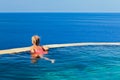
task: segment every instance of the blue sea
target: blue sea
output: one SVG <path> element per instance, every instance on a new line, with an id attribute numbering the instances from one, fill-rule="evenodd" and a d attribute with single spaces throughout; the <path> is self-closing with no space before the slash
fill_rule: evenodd
<path id="1" fill-rule="evenodd" d="M 85 42 L 120 42 L 120 13 L 0 13 L 0 50 L 7 49 L 23 47 L 31 46 L 31 37 L 34 35 L 39 35 L 41 39 L 41 45 L 52 44 L 72 43 Z M 116 80 L 120 80 L 120 46 L 104 46 L 100 45 L 102 46 L 80 46 L 57 48 L 51 49 L 49 50 L 49 54 L 45 55 L 45 56 L 56 60 L 54 64 L 52 64 L 48 61 L 47 61 L 40 59 L 36 64 L 32 64 L 30 58 L 30 53 L 28 52 L 23 52 L 16 54 L 8 54 L 0 55 L 0 80 L 111 80 L 115 79 Z"/>

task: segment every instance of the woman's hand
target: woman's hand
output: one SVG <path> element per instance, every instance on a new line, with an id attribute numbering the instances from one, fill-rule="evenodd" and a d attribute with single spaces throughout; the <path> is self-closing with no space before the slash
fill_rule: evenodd
<path id="1" fill-rule="evenodd" d="M 43 48 L 46 52 L 47 51 L 50 49 L 46 46 L 43 46 Z"/>

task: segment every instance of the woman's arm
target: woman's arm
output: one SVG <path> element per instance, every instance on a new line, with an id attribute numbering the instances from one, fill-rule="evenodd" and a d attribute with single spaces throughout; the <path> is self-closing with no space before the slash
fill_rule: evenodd
<path id="1" fill-rule="evenodd" d="M 50 49 L 48 47 L 44 46 L 42 46 L 42 47 L 44 51 L 48 51 Z"/>
<path id="2" fill-rule="evenodd" d="M 49 48 L 45 46 L 42 46 L 42 48 L 44 52 L 44 54 L 48 54 L 48 52 Z"/>

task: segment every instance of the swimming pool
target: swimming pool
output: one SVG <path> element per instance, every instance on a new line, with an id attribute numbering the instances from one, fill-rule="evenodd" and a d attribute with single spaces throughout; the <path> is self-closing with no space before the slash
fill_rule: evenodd
<path id="1" fill-rule="evenodd" d="M 50 62 L 40 59 L 36 64 L 32 64 L 30 60 L 30 56 L 29 52 L 25 52 L 17 54 L 12 54 L 0 55 L 1 59 L 0 57 L 0 80 L 19 80 L 23 79 L 28 80 L 28 79 L 33 80 L 74 80 L 114 80 L 112 79 L 119 80 L 120 78 L 120 46 L 82 46 L 80 47 L 72 47 L 58 48 L 50 49 L 48 56 L 47 54 L 46 56 L 50 58 L 56 59 L 56 60 L 55 64 L 51 64 Z"/>

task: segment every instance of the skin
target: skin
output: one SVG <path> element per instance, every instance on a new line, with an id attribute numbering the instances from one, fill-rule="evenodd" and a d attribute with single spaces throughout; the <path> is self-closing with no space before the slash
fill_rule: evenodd
<path id="1" fill-rule="evenodd" d="M 31 55 L 32 63 L 36 63 L 39 58 L 43 58 L 43 55 L 38 54 L 34 54 L 34 49 L 41 47 L 46 51 L 48 51 L 48 47 L 42 46 L 33 45 L 31 48 Z M 45 60 L 49 60 L 49 58 L 46 58 L 44 57 Z M 46 52 L 46 54 L 47 54 L 47 53 Z"/>
<path id="2" fill-rule="evenodd" d="M 39 36 L 36 35 L 32 37 L 32 42 L 33 46 L 31 48 L 31 59 L 32 63 L 36 63 L 39 58 L 41 58 L 47 60 L 52 62 L 50 63 L 54 63 L 55 60 L 54 59 L 50 59 L 46 57 L 43 56 L 43 55 L 48 53 L 49 48 L 45 46 L 41 46 L 39 44 L 40 40 Z M 43 54 L 35 54 L 34 50 L 36 49 L 40 49 L 41 47 L 42 47 L 42 48 L 45 53 Z"/>

